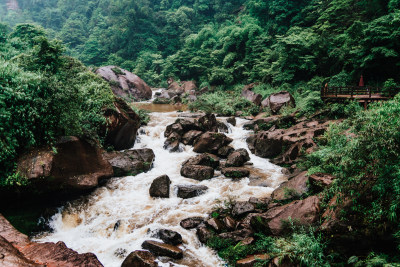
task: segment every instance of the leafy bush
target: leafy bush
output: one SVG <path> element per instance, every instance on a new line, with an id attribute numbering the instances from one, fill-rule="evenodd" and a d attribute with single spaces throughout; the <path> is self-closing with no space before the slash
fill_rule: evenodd
<path id="1" fill-rule="evenodd" d="M 102 114 L 103 107 L 111 106 L 113 97 L 109 85 L 96 75 L 92 73 L 78 61 L 72 58 L 62 55 L 63 47 L 56 41 L 50 41 L 42 34 L 42 30 L 33 26 L 24 25 L 17 27 L 15 31 L 11 33 L 14 42 L 22 43 L 19 55 L 10 61 L 0 60 L 0 183 L 12 184 L 14 179 L 6 179 L 14 169 L 15 160 L 20 153 L 30 147 L 51 143 L 60 136 L 72 135 L 77 136 L 91 136 L 95 138 L 105 120 Z M 37 37 L 29 39 L 32 35 Z"/>

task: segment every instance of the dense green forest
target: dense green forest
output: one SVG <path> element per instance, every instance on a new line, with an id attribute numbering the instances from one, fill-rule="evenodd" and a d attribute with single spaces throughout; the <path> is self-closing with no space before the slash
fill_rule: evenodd
<path id="1" fill-rule="evenodd" d="M 194 0 L 163 0 L 159 1 L 139 0 L 71 0 L 67 1 L 53 0 L 46 1 L 18 0 L 20 10 L 6 12 L 6 4 L 2 5 L 1 20 L 13 25 L 22 22 L 35 22 L 49 30 L 51 36 L 60 39 L 67 45 L 69 54 L 78 58 L 86 64 L 98 66 L 108 64 L 114 64 L 133 71 L 153 86 L 160 86 L 170 75 L 182 80 L 195 79 L 202 85 L 230 85 L 261 81 L 277 86 L 313 81 L 311 85 L 316 86 L 328 81 L 334 85 L 355 84 L 362 73 L 369 85 L 380 85 L 389 78 L 397 79 L 399 71 L 400 23 L 400 1 L 396 0 L 274 0 L 264 1 L 256 0 L 214 1 Z"/>
<path id="2" fill-rule="evenodd" d="M 333 125 L 318 142 L 319 149 L 306 157 L 300 166 L 310 173 L 332 173 L 337 179 L 323 194 L 324 209 L 334 196 L 341 196 L 341 203 L 350 199 L 352 203 L 343 216 L 352 223 L 351 219 L 357 218 L 354 233 L 361 235 L 388 234 L 391 249 L 373 247 L 359 257 L 342 256 L 329 242 L 330 238 L 308 229 L 297 230 L 276 242 L 269 237 L 261 236 L 253 246 L 244 246 L 212 240 L 208 245 L 219 251 L 222 258 L 232 262 L 251 253 L 266 251 L 273 253 L 289 253 L 303 266 L 399 266 L 400 236 L 400 96 L 383 103 L 371 104 L 366 112 L 356 103 L 327 105 L 321 100 L 319 90 L 322 85 L 357 85 L 360 75 L 364 76 L 367 86 L 397 87 L 400 80 L 400 0 L 211 0 L 50 0 L 46 1 L 18 0 L 19 9 L 9 10 L 5 2 L 0 4 L 0 89 L 0 171 L 0 185 L 22 182 L 13 172 L 15 158 L 27 147 L 51 143 L 56 137 L 64 135 L 86 135 L 97 136 L 99 127 L 104 121 L 101 110 L 112 103 L 112 95 L 108 84 L 88 70 L 88 66 L 116 65 L 133 72 L 155 87 L 165 87 L 167 78 L 172 77 L 178 80 L 195 80 L 199 87 L 209 87 L 209 92 L 198 97 L 190 107 L 225 115 L 233 115 L 239 110 L 244 115 L 257 114 L 261 109 L 239 96 L 245 84 L 260 82 L 253 90 L 264 98 L 273 92 L 287 90 L 295 97 L 297 106 L 291 109 L 283 109 L 284 116 L 296 112 L 296 117 L 309 117 L 319 110 L 330 119 L 342 118 L 344 122 Z"/>

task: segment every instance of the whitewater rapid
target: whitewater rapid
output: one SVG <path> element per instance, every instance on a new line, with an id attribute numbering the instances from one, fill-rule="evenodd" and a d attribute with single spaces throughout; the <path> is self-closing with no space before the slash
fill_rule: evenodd
<path id="1" fill-rule="evenodd" d="M 251 176 L 258 176 L 256 180 L 247 178 L 236 181 L 219 176 L 210 180 L 198 181 L 182 177 L 180 173 L 181 164 L 190 157 L 196 155 L 191 146 L 185 146 L 182 153 L 171 153 L 163 149 L 165 138 L 163 134 L 167 125 L 171 124 L 183 113 L 175 112 L 167 113 L 150 113 L 151 120 L 148 125 L 141 128 L 134 149 L 143 148 L 151 148 L 155 154 L 155 160 L 152 169 L 146 173 L 122 178 L 114 178 L 85 198 L 72 202 L 61 208 L 57 214 L 52 217 L 50 224 L 53 231 L 37 237 L 35 241 L 44 242 L 52 242 L 63 241 L 69 247 L 81 253 L 93 252 L 105 267 L 119 267 L 127 255 L 134 250 L 140 250 L 143 242 L 150 239 L 157 240 L 151 237 L 151 231 L 162 228 L 168 229 L 181 233 L 184 243 L 180 247 L 184 252 L 184 258 L 171 264 L 159 262 L 160 266 L 200 266 L 209 267 L 222 266 L 223 262 L 213 251 L 200 243 L 197 238 L 194 229 L 186 230 L 180 227 L 180 221 L 189 217 L 200 216 L 207 217 L 209 213 L 218 202 L 229 199 L 242 200 L 247 200 L 251 197 L 264 198 L 268 197 L 274 189 L 287 179 L 282 173 L 281 168 L 272 164 L 266 159 L 250 154 L 252 164 Z M 167 199 L 155 199 L 149 196 L 150 185 L 155 178 L 165 174 L 171 178 L 171 196 Z M 183 184 L 197 184 L 204 185 L 209 188 L 205 194 L 191 199 L 181 199 L 176 196 L 175 186 Z M 229 125 L 231 131 L 227 135 L 233 139 L 232 145 L 235 149 L 240 148 L 247 148 L 246 139 L 250 132 L 243 129 L 243 125 L 246 121 L 242 119 L 237 119 L 237 126 Z M 119 228 L 113 228 L 119 221 Z M 225 121 L 224 117 L 218 120 Z M 252 186 L 256 184 L 263 186 Z"/>

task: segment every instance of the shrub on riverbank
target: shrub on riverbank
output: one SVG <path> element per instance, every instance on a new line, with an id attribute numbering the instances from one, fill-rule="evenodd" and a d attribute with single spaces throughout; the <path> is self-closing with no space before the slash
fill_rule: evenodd
<path id="1" fill-rule="evenodd" d="M 7 35 L 1 46 L 5 47 L 0 51 L 0 133 L 0 185 L 11 184 L 13 179 L 5 179 L 13 172 L 18 154 L 32 146 L 47 144 L 51 145 L 57 137 L 69 135 L 98 137 L 100 127 L 105 121 L 102 111 L 104 107 L 112 105 L 113 96 L 108 84 L 91 72 L 77 60 L 63 55 L 63 46 L 56 40 L 49 40 L 42 29 L 27 23 L 16 27 L 14 31 Z"/>

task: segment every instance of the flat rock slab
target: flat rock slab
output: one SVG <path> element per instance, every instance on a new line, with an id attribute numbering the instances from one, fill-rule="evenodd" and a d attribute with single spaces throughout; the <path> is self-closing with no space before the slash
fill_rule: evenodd
<path id="1" fill-rule="evenodd" d="M 177 188 L 177 196 L 181 198 L 186 199 L 196 197 L 205 193 L 208 188 L 207 186 L 197 185 L 178 185 Z"/>
<path id="2" fill-rule="evenodd" d="M 183 251 L 179 248 L 175 246 L 169 244 L 165 244 L 160 242 L 148 240 L 142 244 L 142 248 L 148 250 L 157 256 L 166 256 L 175 259 L 182 259 L 183 257 Z"/>

